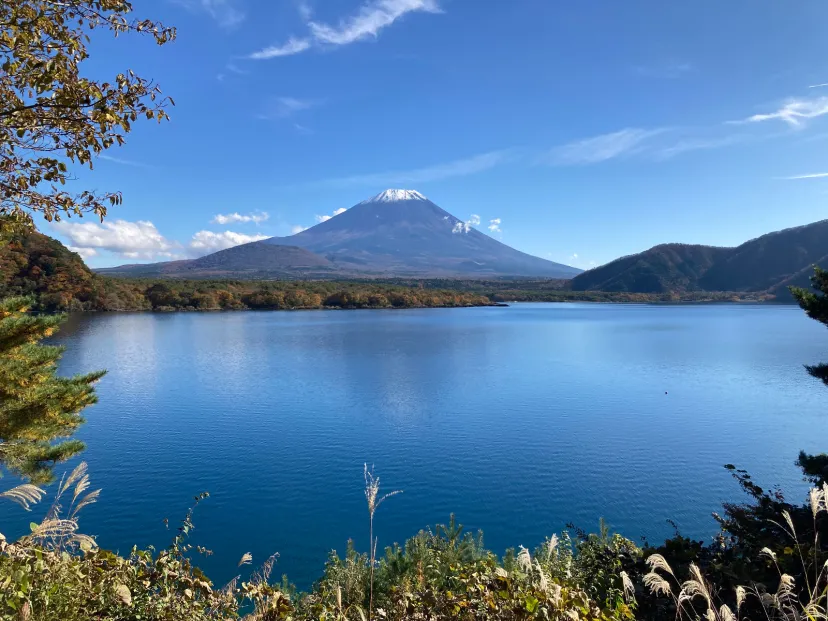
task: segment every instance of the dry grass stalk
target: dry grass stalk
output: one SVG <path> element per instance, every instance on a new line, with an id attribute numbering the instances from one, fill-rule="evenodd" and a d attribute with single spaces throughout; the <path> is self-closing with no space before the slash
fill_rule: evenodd
<path id="1" fill-rule="evenodd" d="M 692 604 L 694 600 L 703 600 L 705 612 L 702 616 L 709 621 L 739 621 L 742 608 L 749 596 L 754 597 L 761 606 L 768 621 L 828 621 L 826 606 L 828 602 L 828 560 L 820 566 L 817 559 L 818 539 L 814 543 L 814 558 L 811 565 L 814 569 L 813 584 L 808 581 L 809 566 L 805 561 L 792 517 L 787 511 L 782 511 L 782 522 L 772 522 L 787 535 L 792 538 L 802 564 L 802 574 L 805 578 L 805 588 L 798 591 L 796 582 L 792 576 L 781 572 L 777 561 L 777 555 L 767 546 L 760 551 L 760 555 L 769 558 L 779 571 L 779 582 L 775 593 L 767 593 L 762 586 L 755 585 L 751 587 L 737 586 L 735 590 L 735 611 L 725 604 L 716 605 L 714 592 L 697 565 L 691 563 L 689 570 L 689 579 L 679 584 L 667 561 L 660 555 L 651 555 L 646 561 L 651 570 L 644 578 L 644 584 L 653 594 L 671 596 L 676 606 L 676 619 L 683 621 L 693 621 L 699 617 Z M 821 513 L 828 511 L 828 484 L 812 490 L 809 495 L 809 505 L 815 522 L 813 531 L 818 532 L 815 521 Z M 676 594 L 671 578 L 679 589 Z"/>
<path id="2" fill-rule="evenodd" d="M 626 571 L 620 571 L 620 577 L 622 582 L 624 598 L 628 603 L 635 600 L 635 588 L 633 583 Z"/>
<path id="3" fill-rule="evenodd" d="M 395 495 L 402 493 L 402 490 L 396 490 L 381 496 L 379 495 L 380 491 L 380 481 L 379 477 L 375 475 L 373 467 L 369 470 L 366 462 L 364 465 L 365 495 L 367 502 L 369 513 L 369 534 L 370 556 L 370 586 L 368 620 L 370 621 L 373 613 L 373 600 L 374 572 L 376 561 L 376 554 L 377 542 L 374 537 L 373 532 L 373 522 L 375 513 L 379 506 L 387 499 Z"/>
<path id="4" fill-rule="evenodd" d="M 0 497 L 8 499 L 18 504 L 26 510 L 30 512 L 32 504 L 39 502 L 45 494 L 44 490 L 32 484 L 23 484 L 0 493 Z"/>

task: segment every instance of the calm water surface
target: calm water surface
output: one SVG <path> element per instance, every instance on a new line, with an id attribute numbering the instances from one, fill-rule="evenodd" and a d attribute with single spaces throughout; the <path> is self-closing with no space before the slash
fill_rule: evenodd
<path id="1" fill-rule="evenodd" d="M 825 450 L 825 390 L 801 369 L 825 356 L 828 334 L 796 308 L 775 306 L 652 306 L 520 304 L 507 308 L 436 310 L 265 313 L 107 314 L 74 317 L 57 339 L 68 347 L 62 366 L 64 374 L 106 368 L 110 372 L 99 385 L 100 403 L 90 410 L 81 433 L 94 485 L 104 488 L 100 503 L 84 510 L 80 524 L 104 546 L 125 551 L 132 543 L 166 545 L 172 537 L 161 520 L 179 521 L 195 493 L 208 490 L 212 497 L 197 509 L 194 541 L 216 551 L 203 564 L 218 583 L 234 575 L 236 562 L 247 550 L 260 560 L 278 550 L 279 569 L 303 587 L 318 576 L 327 553 L 353 537 L 360 549 L 367 549 L 366 507 L 362 491 L 362 462 L 374 463 L 386 488 L 406 491 L 382 506 L 377 515 L 380 548 L 455 514 L 468 528 L 485 530 L 487 545 L 497 551 L 520 544 L 532 546 L 570 522 L 593 529 L 601 516 L 630 539 L 663 537 L 672 531 L 666 520 L 673 519 L 685 534 L 708 538 L 715 532 L 710 514 L 725 500 L 741 498 L 738 488 L 721 465 L 731 462 L 751 471 L 760 484 L 779 483 L 796 498 L 805 488 L 793 465 L 798 449 Z M 7 503 L 0 506 L 0 533 L 19 535 L 32 517 Z"/>

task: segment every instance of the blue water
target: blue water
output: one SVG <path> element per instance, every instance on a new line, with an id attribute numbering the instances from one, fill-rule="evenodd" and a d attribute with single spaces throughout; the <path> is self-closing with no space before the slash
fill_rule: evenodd
<path id="1" fill-rule="evenodd" d="M 507 546 L 534 545 L 571 522 L 589 530 L 602 515 L 616 530 L 637 541 L 643 534 L 654 540 L 670 534 L 669 518 L 686 534 L 708 539 L 716 529 L 710 513 L 741 494 L 722 464 L 731 462 L 752 472 L 759 484 L 779 484 L 796 498 L 806 489 L 793 465 L 798 450 L 825 451 L 825 389 L 801 368 L 828 356 L 828 333 L 795 307 L 726 305 L 688 306 L 518 304 L 511 307 L 443 310 L 115 314 L 75 316 L 57 339 L 67 346 L 62 373 L 109 369 L 99 386 L 100 403 L 87 411 L 88 421 L 80 433 L 94 485 L 104 488 L 99 503 L 84 510 L 80 526 L 103 546 L 126 551 L 132 543 L 166 545 L 172 537 L 161 520 L 179 521 L 196 492 L 209 491 L 212 497 L 197 509 L 194 542 L 212 548 L 216 554 L 201 563 L 219 583 L 235 575 L 237 560 L 248 550 L 259 560 L 279 551 L 278 569 L 303 587 L 316 578 L 330 549 L 343 550 L 348 538 L 367 549 L 366 508 L 362 488 L 362 462 L 374 463 L 385 488 L 405 490 L 378 509 L 377 525 L 380 547 L 413 535 L 419 528 L 447 520 L 451 511 L 470 529 L 484 529 L 487 546 L 501 553 Z M 33 517 L 8 503 L 0 506 L 0 533 L 20 535 Z"/>

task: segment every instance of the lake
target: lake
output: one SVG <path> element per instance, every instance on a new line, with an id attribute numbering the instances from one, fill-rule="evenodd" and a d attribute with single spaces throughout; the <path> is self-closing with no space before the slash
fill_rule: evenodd
<path id="1" fill-rule="evenodd" d="M 178 524 L 196 493 L 209 490 L 211 497 L 196 510 L 193 542 L 216 552 L 200 563 L 219 584 L 236 574 L 236 561 L 249 550 L 259 562 L 279 551 L 277 574 L 284 572 L 302 588 L 318 577 L 330 549 L 344 550 L 348 537 L 367 550 L 367 516 L 362 487 L 362 463 L 375 464 L 385 490 L 405 490 L 378 509 L 376 527 L 380 548 L 455 514 L 468 529 L 484 529 L 486 545 L 499 553 L 509 546 L 534 546 L 569 522 L 594 531 L 601 516 L 617 531 L 634 540 L 669 536 L 673 519 L 684 534 L 709 539 L 716 530 L 710 515 L 725 501 L 743 497 L 723 465 L 730 462 L 749 470 L 760 485 L 779 484 L 795 498 L 806 490 L 794 463 L 799 450 L 825 451 L 825 389 L 801 367 L 828 357 L 828 333 L 794 306 L 682 305 L 519 304 L 504 308 L 406 310 L 74 315 L 56 340 L 67 346 L 62 373 L 109 369 L 99 386 L 100 403 L 89 410 L 82 430 L 93 486 L 104 488 L 99 503 L 82 511 L 81 531 L 98 536 L 100 545 L 126 552 L 131 544 L 165 546 L 174 535 L 162 523 Z M 28 515 L 13 504 L 0 504 L 0 532 L 16 537 L 45 510 Z"/>

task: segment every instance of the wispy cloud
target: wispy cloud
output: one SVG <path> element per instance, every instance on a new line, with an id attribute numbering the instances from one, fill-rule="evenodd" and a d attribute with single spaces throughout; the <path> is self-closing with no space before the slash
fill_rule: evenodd
<path id="1" fill-rule="evenodd" d="M 255 60 L 263 60 L 292 55 L 300 53 L 307 50 L 311 47 L 311 41 L 305 38 L 297 38 L 291 37 L 287 42 L 281 45 L 270 46 L 250 54 L 248 58 Z"/>
<path id="2" fill-rule="evenodd" d="M 542 163 L 557 166 L 597 164 L 611 160 L 635 158 L 662 161 L 693 151 L 718 149 L 743 143 L 767 139 L 779 134 L 756 135 L 746 132 L 723 134 L 720 126 L 712 128 L 660 128 L 652 129 L 630 128 L 576 141 L 555 147 L 537 159 Z"/>
<path id="3" fill-rule="evenodd" d="M 235 63 L 230 62 L 225 65 L 225 71 L 228 73 L 222 72 L 218 73 L 216 77 L 218 81 L 223 81 L 227 77 L 227 73 L 238 75 L 248 75 L 249 72 L 239 67 Z"/>
<path id="4" fill-rule="evenodd" d="M 176 3 L 194 12 L 199 11 L 207 14 L 221 26 L 225 28 L 233 28 L 245 20 L 245 13 L 237 8 L 235 0 L 172 0 Z"/>
<path id="5" fill-rule="evenodd" d="M 746 134 L 733 134 L 720 137 L 702 138 L 681 138 L 671 144 L 662 145 L 653 149 L 653 156 L 657 159 L 669 159 L 678 155 L 689 152 L 699 150 L 707 150 L 725 147 L 735 145 L 752 139 L 752 137 Z"/>
<path id="6" fill-rule="evenodd" d="M 824 178 L 828 178 L 828 173 L 814 173 L 812 174 L 808 174 L 784 177 L 785 180 L 796 180 L 811 179 Z"/>
<path id="7" fill-rule="evenodd" d="M 643 77 L 661 79 L 677 79 L 693 71 L 694 69 L 693 65 L 688 62 L 668 61 L 666 62 L 649 65 L 642 65 L 634 66 L 632 69 L 635 74 Z"/>
<path id="8" fill-rule="evenodd" d="M 808 120 L 828 114 L 828 97 L 823 96 L 812 98 L 791 98 L 784 102 L 782 106 L 772 112 L 753 115 L 741 120 L 727 122 L 733 124 L 759 123 L 767 121 L 780 120 L 796 128 L 801 127 L 806 124 Z"/>
<path id="9" fill-rule="evenodd" d="M 227 71 L 240 75 L 246 75 L 250 72 L 239 67 L 231 62 L 226 64 Z"/>
<path id="10" fill-rule="evenodd" d="M 295 225 L 291 227 L 291 235 L 294 235 L 308 229 L 310 227 L 306 227 L 299 225 Z"/>
<path id="11" fill-rule="evenodd" d="M 622 130 L 572 142 L 556 147 L 542 157 L 542 161 L 554 165 L 582 165 L 598 163 L 617 158 L 624 158 L 640 153 L 648 147 L 649 140 L 664 133 L 666 128 L 647 129 L 635 128 L 627 128 Z"/>
<path id="12" fill-rule="evenodd" d="M 441 164 L 416 169 L 366 174 L 333 179 L 326 182 L 332 185 L 343 186 L 351 186 L 362 185 L 384 187 L 406 183 L 410 184 L 432 182 L 454 177 L 468 176 L 488 170 L 507 162 L 515 155 L 515 150 L 499 150 Z"/>
<path id="13" fill-rule="evenodd" d="M 266 212 L 255 212 L 248 214 L 241 214 L 237 212 L 229 214 L 218 214 L 210 221 L 213 223 L 223 225 L 231 223 L 247 223 L 251 222 L 257 224 L 257 225 L 269 219 L 269 214 Z"/>
<path id="14" fill-rule="evenodd" d="M 828 87 L 828 83 L 821 83 L 819 84 L 809 85 L 808 88 L 815 88 Z"/>
<path id="15" fill-rule="evenodd" d="M 296 7 L 299 14 L 301 18 L 305 21 L 309 21 L 313 14 L 313 8 L 311 4 L 306 0 L 296 0 Z"/>
<path id="16" fill-rule="evenodd" d="M 366 38 L 377 37 L 380 31 L 389 26 L 407 13 L 420 11 L 436 13 L 441 12 L 436 0 L 377 0 L 363 6 L 356 15 L 341 21 L 335 26 L 312 22 L 308 24 L 312 35 L 317 41 L 334 45 L 346 45 Z"/>
<path id="17" fill-rule="evenodd" d="M 117 157 L 102 153 L 97 156 L 98 160 L 99 159 L 123 165 L 144 168 L 153 168 L 151 165 L 136 161 Z"/>
<path id="18" fill-rule="evenodd" d="M 320 104 L 318 101 L 282 96 L 284 97 L 274 97 L 269 100 L 265 109 L 257 115 L 257 118 L 265 120 L 284 119 L 292 116 L 297 113 L 314 107 Z"/>
<path id="19" fill-rule="evenodd" d="M 493 233 L 503 233 L 500 227 L 502 222 L 501 218 L 495 218 L 490 220 L 490 223 L 488 227 L 488 230 Z"/>
<path id="20" fill-rule="evenodd" d="M 342 46 L 366 39 L 378 37 L 380 31 L 389 26 L 408 13 L 418 12 L 441 13 L 437 0 L 372 0 L 362 6 L 356 14 L 341 20 L 333 25 L 308 20 L 309 36 L 301 38 L 291 37 L 285 44 L 271 46 L 250 54 L 249 59 L 260 60 L 301 53 L 315 46 Z M 305 19 L 309 20 L 312 12 L 306 3 L 299 1 L 298 8 Z"/>

